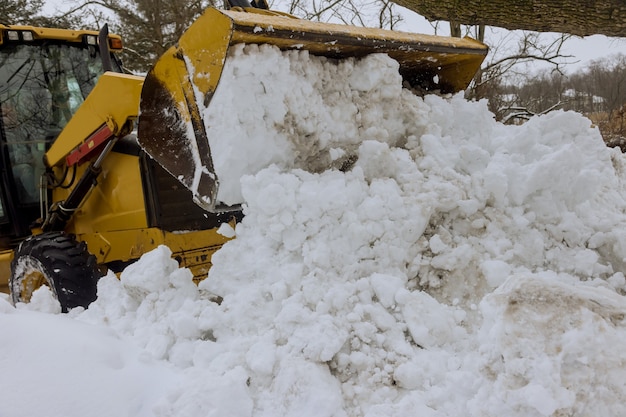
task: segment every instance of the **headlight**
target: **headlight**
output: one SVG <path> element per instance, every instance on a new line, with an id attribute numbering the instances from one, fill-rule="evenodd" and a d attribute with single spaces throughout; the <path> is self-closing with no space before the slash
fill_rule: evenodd
<path id="1" fill-rule="evenodd" d="M 34 40 L 34 36 L 32 32 L 28 31 L 8 30 L 6 32 L 6 36 L 9 41 L 14 41 L 14 42 L 22 40 L 23 41 L 27 41 L 29 42 Z"/>
<path id="2" fill-rule="evenodd" d="M 97 44 L 97 36 L 93 35 L 87 35 L 85 36 L 86 40 L 86 43 L 89 45 L 96 46 Z"/>

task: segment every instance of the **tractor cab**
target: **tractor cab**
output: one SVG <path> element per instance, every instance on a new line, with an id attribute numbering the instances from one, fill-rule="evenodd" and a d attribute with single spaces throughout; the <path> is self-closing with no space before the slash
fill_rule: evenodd
<path id="1" fill-rule="evenodd" d="M 46 209 L 47 192 L 44 180 L 46 172 L 43 158 L 44 154 L 94 87 L 106 68 L 121 73 L 121 64 L 114 58 L 103 61 L 100 50 L 98 32 L 38 28 L 23 26 L 0 26 L 0 240 L 0 248 L 14 247 L 14 242 L 31 233 L 30 226 L 42 217 Z M 121 49 L 121 40 L 114 36 L 107 36 L 109 45 L 105 51 Z M 46 179 L 54 182 L 54 177 Z"/>

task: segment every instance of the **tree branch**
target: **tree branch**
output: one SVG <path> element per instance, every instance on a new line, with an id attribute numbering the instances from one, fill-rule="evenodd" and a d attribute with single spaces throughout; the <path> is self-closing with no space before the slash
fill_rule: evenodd
<path id="1" fill-rule="evenodd" d="M 596 34 L 602 34 L 607 36 L 626 37 L 626 0 L 545 0 L 523 1 L 497 0 L 486 1 L 476 0 L 396 0 L 396 3 L 416 12 L 431 21 L 452 21 L 467 25 L 482 25 L 502 27 L 511 30 L 529 30 L 539 32 L 557 32 L 585 36 Z"/>

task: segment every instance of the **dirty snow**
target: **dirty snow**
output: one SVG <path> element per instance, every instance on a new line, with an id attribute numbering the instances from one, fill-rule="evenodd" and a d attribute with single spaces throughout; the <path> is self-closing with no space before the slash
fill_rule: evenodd
<path id="1" fill-rule="evenodd" d="M 234 155 L 241 165 L 218 159 L 222 201 L 245 201 L 245 217 L 233 232 L 237 235 L 216 254 L 208 279 L 196 287 L 188 270 L 179 269 L 165 246 L 154 250 L 124 271 L 119 280 L 110 275 L 100 280 L 98 300 L 87 309 L 61 315 L 48 290 L 40 290 L 31 304 L 14 307 L 0 298 L 0 416 L 292 416 L 302 417 L 347 416 L 626 416 L 626 281 L 624 277 L 626 245 L 625 159 L 619 151 L 606 148 L 596 128 L 575 113 L 553 112 L 516 127 L 495 123 L 484 102 L 470 102 L 461 97 L 415 96 L 401 87 L 396 63 L 381 55 L 335 64 L 296 51 L 282 55 L 269 47 L 235 50 L 221 83 L 209 129 L 222 139 L 213 155 Z M 321 169 L 333 161 L 346 170 Z M 250 136 L 255 144 L 244 146 L 240 141 Z M 222 296 L 220 305 L 209 300 Z"/>

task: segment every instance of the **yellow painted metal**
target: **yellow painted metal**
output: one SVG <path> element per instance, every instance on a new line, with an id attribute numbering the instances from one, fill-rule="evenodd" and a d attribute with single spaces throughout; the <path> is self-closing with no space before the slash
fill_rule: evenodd
<path id="1" fill-rule="evenodd" d="M 207 210 L 215 210 L 217 189 L 219 180 L 215 175 L 211 153 L 202 118 L 202 110 L 208 106 L 218 85 L 229 48 L 233 45 L 242 43 L 274 45 L 284 50 L 292 49 L 308 51 L 312 54 L 337 59 L 360 57 L 374 53 L 385 53 L 399 62 L 399 70 L 405 81 L 414 86 L 446 92 L 454 92 L 466 88 L 479 68 L 487 53 L 487 47 L 476 40 L 434 36 L 300 20 L 287 15 L 251 8 L 226 11 L 209 8 L 182 36 L 176 46 L 169 49 L 147 74 L 142 93 L 142 111 L 139 119 L 138 132 L 139 141 L 146 151 L 193 193 L 195 200 Z M 174 158 L 170 152 L 173 148 L 179 150 Z"/>
<path id="2" fill-rule="evenodd" d="M 180 267 L 189 267 L 197 280 L 206 278 L 211 264 L 211 255 L 230 239 L 217 233 L 216 229 L 197 231 L 169 232 L 154 228 L 132 230 L 104 231 L 99 233 L 81 234 L 76 237 L 81 241 L 86 241 L 90 253 L 94 254 L 100 264 L 115 261 L 125 262 L 135 260 L 145 253 L 156 248 L 160 245 L 165 245 L 172 250 L 174 259 L 178 260 Z"/>
<path id="3" fill-rule="evenodd" d="M 97 185 L 73 215 L 65 230 L 66 232 L 76 234 L 86 234 L 107 231 L 113 231 L 148 228 L 148 224 L 146 216 L 142 181 L 138 156 L 115 152 L 111 152 L 104 160 Z M 73 187 L 65 189 L 58 187 L 53 190 L 52 201 L 65 201 Z M 88 165 L 84 164 L 77 168 L 76 179 L 80 177 Z"/>
<path id="4" fill-rule="evenodd" d="M 75 42 L 79 43 L 83 42 L 85 35 L 98 36 L 98 32 L 90 30 L 75 30 L 52 28 L 46 28 L 22 25 L 6 25 L 0 24 L 0 45 L 4 44 L 4 38 L 2 32 L 6 30 L 28 31 L 32 33 L 34 40 L 46 40 L 50 39 L 55 40 L 59 40 L 67 42 Z M 121 50 L 121 48 L 115 48 L 114 45 L 121 45 L 122 38 L 118 35 L 110 34 L 108 36 L 111 49 L 117 49 Z M 112 42 L 113 38 L 117 41 Z"/>
<path id="5" fill-rule="evenodd" d="M 9 292 L 9 288 L 10 268 L 11 261 L 12 261 L 15 253 L 11 250 L 2 250 L 0 253 L 0 292 L 7 293 Z"/>
<path id="6" fill-rule="evenodd" d="M 232 34 L 232 21 L 215 9 L 210 8 L 193 23 L 192 27 L 179 40 L 178 44 L 161 56 L 147 75 L 142 93 L 142 111 L 138 128 L 138 139 L 143 148 L 162 166 L 194 193 L 194 197 L 200 195 L 212 201 L 217 193 L 217 188 L 213 177 L 209 174 L 214 172 L 213 163 L 200 112 L 202 103 L 208 104 L 221 76 Z M 172 155 L 171 149 L 177 149 L 176 155 Z M 192 86 L 197 82 L 197 87 Z"/>
<path id="7" fill-rule="evenodd" d="M 213 254 L 224 244 L 230 239 L 223 236 L 217 233 L 217 229 L 210 229 L 210 230 L 190 232 L 182 232 L 176 233 L 164 232 L 164 244 L 172 250 L 174 259 L 178 260 L 180 266 L 189 268 L 193 274 L 196 281 L 205 279 L 211 266 L 211 259 Z"/>
<path id="8" fill-rule="evenodd" d="M 35 269 L 28 269 L 25 273 L 20 284 L 20 294 L 19 299 L 23 302 L 27 303 L 30 302 L 32 296 L 35 291 L 43 286 L 47 286 L 50 287 L 50 285 L 42 271 Z"/>
<path id="9" fill-rule="evenodd" d="M 78 146 L 85 142 L 90 135 L 103 125 L 107 125 L 114 135 L 125 134 L 124 129 L 128 129 L 128 123 L 133 123 L 139 112 L 139 103 L 143 81 L 143 77 L 110 72 L 106 72 L 100 78 L 97 84 L 58 137 L 45 156 L 48 166 L 55 166 L 61 164 L 69 153 Z"/>
<path id="10" fill-rule="evenodd" d="M 173 258 L 178 261 L 179 265 L 190 269 L 196 282 L 206 278 L 211 265 L 212 255 L 229 239 L 217 233 L 216 229 L 197 231 L 169 232 L 156 228 L 146 228 L 78 234 L 77 240 L 86 242 L 89 251 L 96 256 L 98 263 L 103 264 L 116 261 L 127 262 L 135 260 L 145 253 L 156 248 L 160 245 L 165 245 L 171 249 Z M 0 292 L 9 293 L 10 264 L 13 258 L 14 252 L 10 250 L 0 252 Z M 22 292 L 29 300 L 31 292 L 47 282 L 43 280 L 37 281 L 37 276 L 31 276 Z"/>
<path id="11" fill-rule="evenodd" d="M 401 75 L 410 82 L 421 77 L 426 73 L 439 76 L 438 86 L 446 92 L 452 92 L 465 89 L 479 68 L 488 50 L 487 46 L 473 39 L 437 36 L 379 29 L 309 21 L 253 12 L 256 9 L 246 9 L 245 13 L 229 11 L 220 12 L 232 20 L 232 35 L 231 44 L 241 43 L 270 44 L 277 46 L 281 49 L 293 49 L 306 50 L 315 55 L 321 55 L 333 58 L 361 57 L 373 53 L 384 53 L 399 62 Z"/>
<path id="12" fill-rule="evenodd" d="M 161 245 L 169 246 L 181 266 L 189 267 L 197 280 L 206 277 L 210 263 L 211 255 L 228 240 L 213 229 L 194 231 L 169 232 L 156 228 L 149 228 L 146 216 L 142 180 L 138 156 L 111 152 L 104 161 L 102 173 L 98 184 L 70 220 L 65 231 L 76 235 L 78 240 L 86 242 L 90 253 L 95 255 L 99 264 L 106 264 L 112 262 L 126 262 L 138 259 L 141 255 Z M 63 201 L 71 191 L 71 187 L 67 189 L 57 188 L 53 191 L 53 201 Z M 77 178 L 86 167 L 85 165 L 79 168 Z"/>

